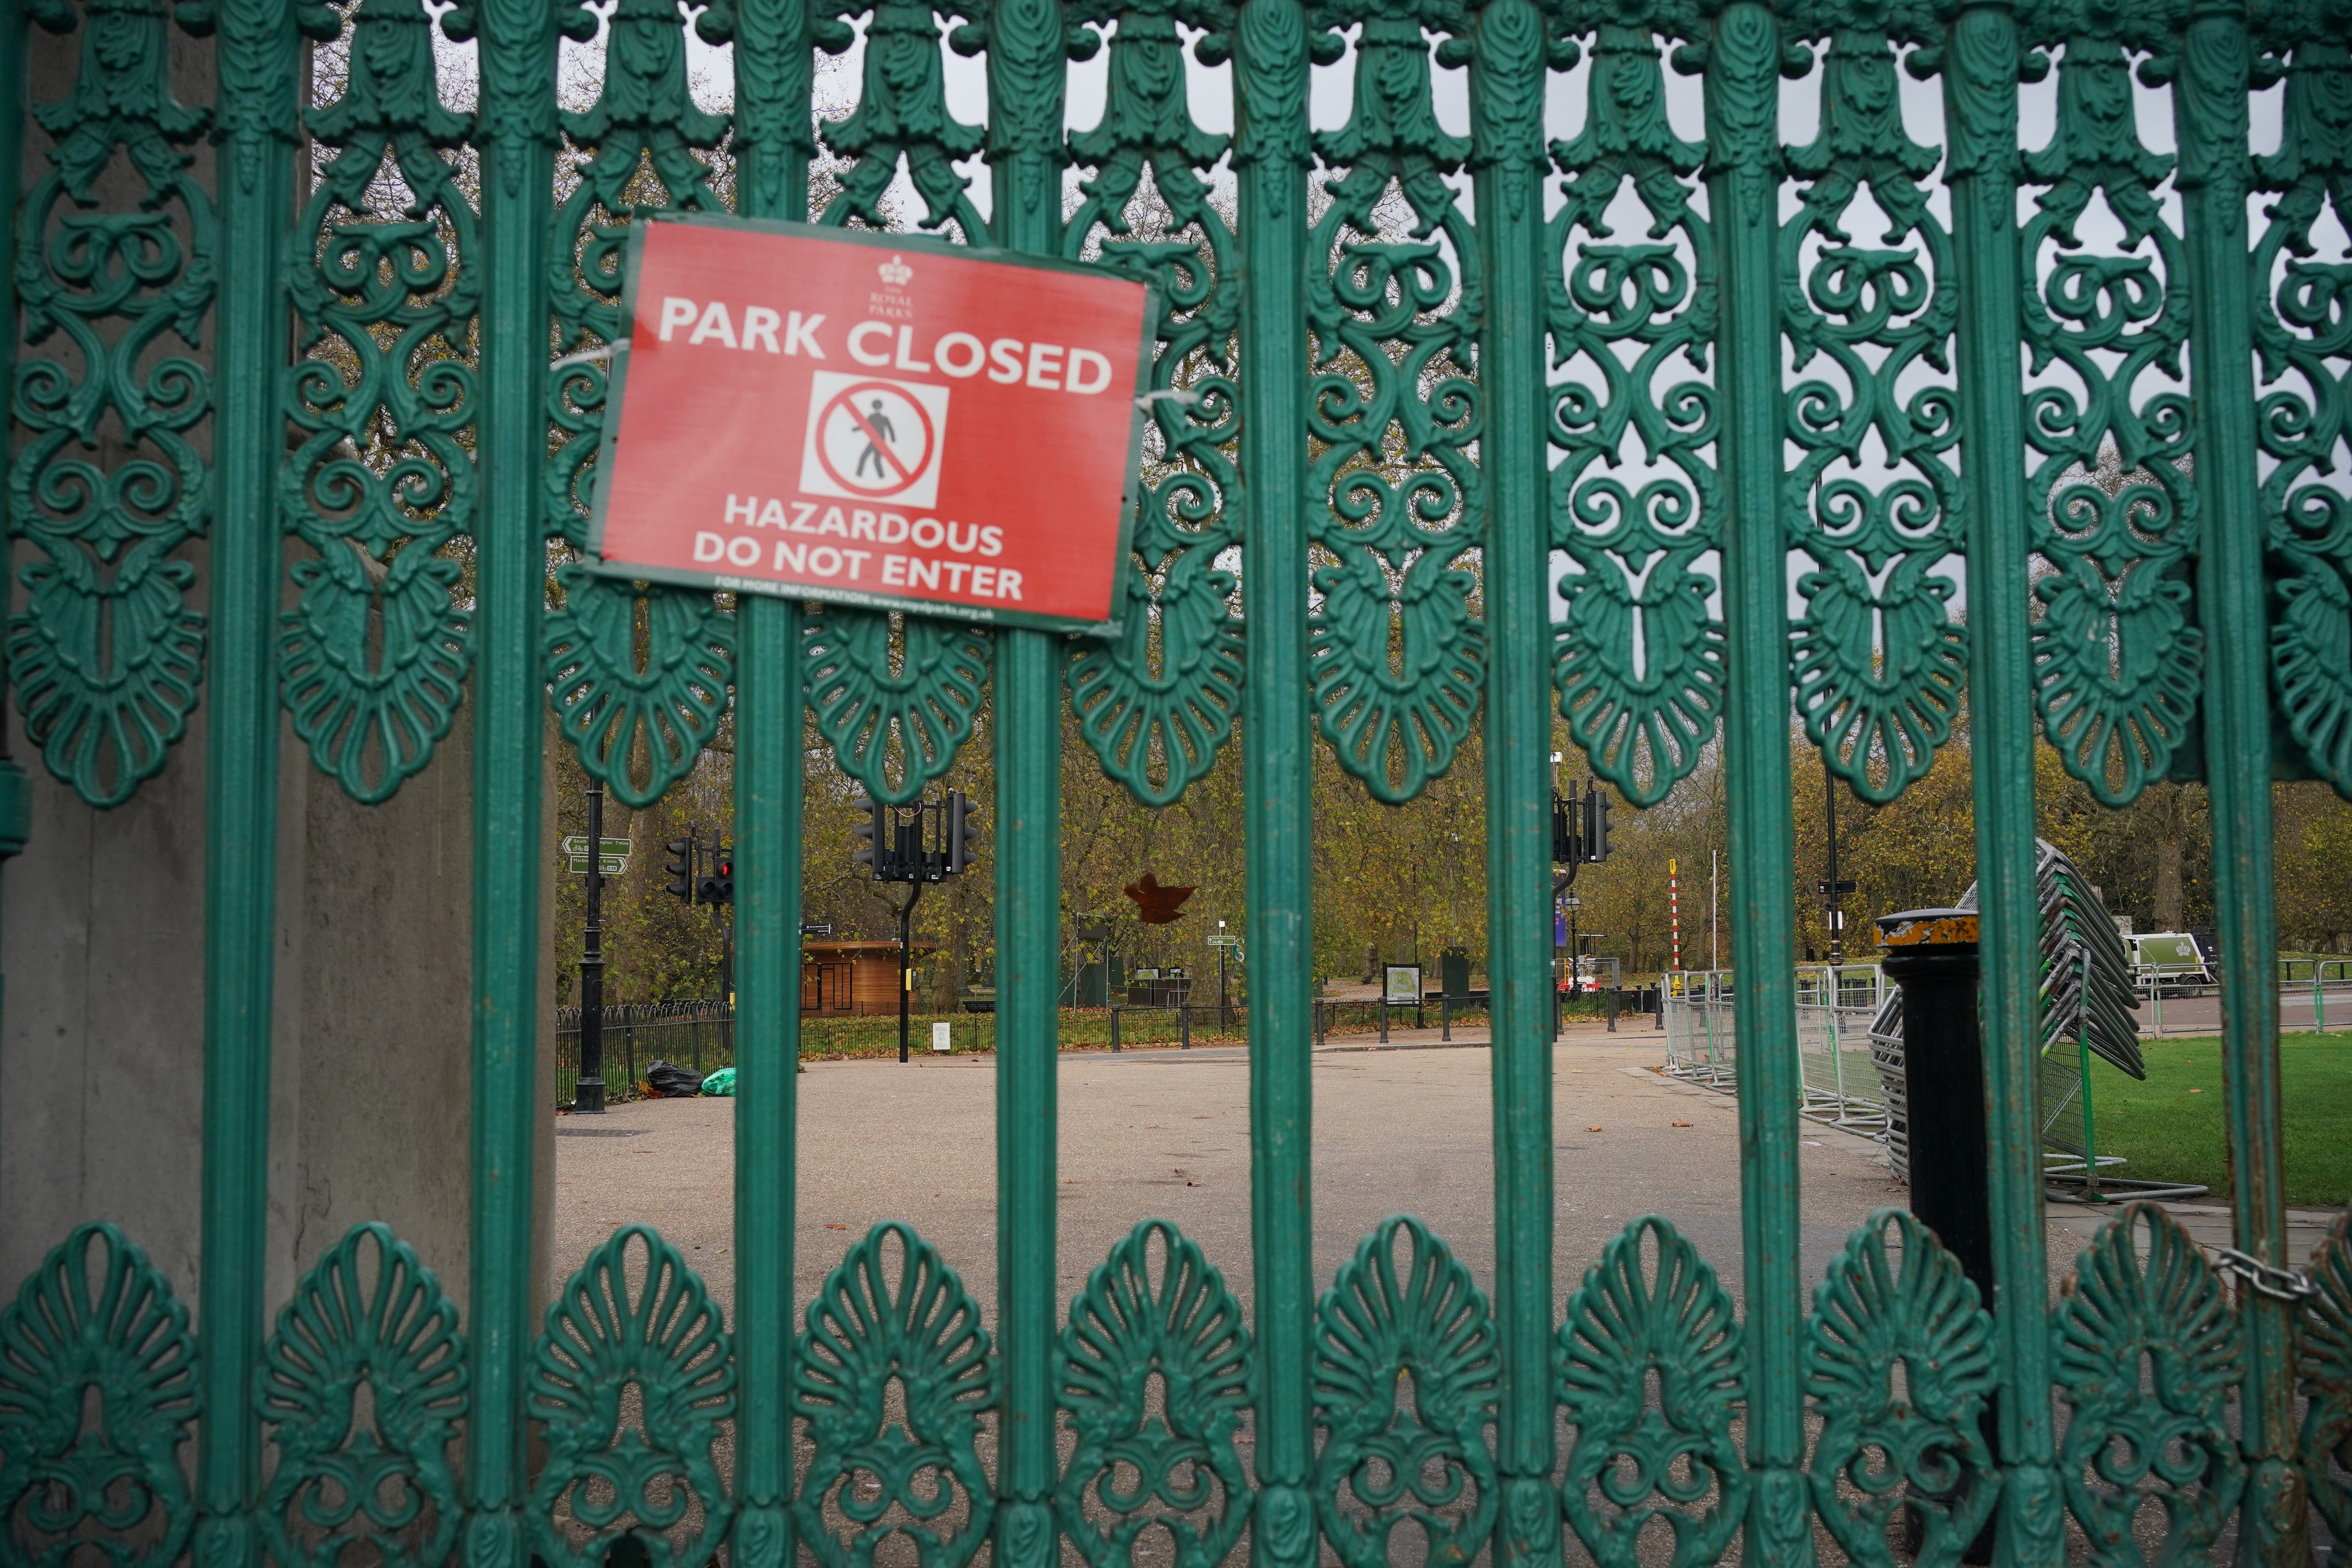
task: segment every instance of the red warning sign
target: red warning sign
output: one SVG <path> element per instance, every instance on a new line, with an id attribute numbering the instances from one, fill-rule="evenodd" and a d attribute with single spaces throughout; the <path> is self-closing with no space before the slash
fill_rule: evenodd
<path id="1" fill-rule="evenodd" d="M 1118 575 L 1127 559 L 1143 420 L 1137 399 L 1147 378 L 1157 302 L 1147 286 L 1090 268 L 892 236 L 688 215 L 638 223 L 631 237 L 627 301 L 633 325 L 613 370 L 591 545 L 597 569 L 624 577 L 862 603 L 1053 627 L 1101 626 L 1113 616 Z"/>

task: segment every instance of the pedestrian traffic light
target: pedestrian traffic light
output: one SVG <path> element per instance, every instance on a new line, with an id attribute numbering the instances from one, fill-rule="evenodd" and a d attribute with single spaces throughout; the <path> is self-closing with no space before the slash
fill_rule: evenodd
<path id="1" fill-rule="evenodd" d="M 666 847 L 666 868 L 669 876 L 667 890 L 672 895 L 692 903 L 695 897 L 693 854 L 694 841 L 690 838 L 668 841 Z"/>
<path id="2" fill-rule="evenodd" d="M 946 800 L 947 872 L 951 875 L 961 875 L 970 867 L 972 847 L 980 837 L 980 826 L 973 816 L 968 797 L 961 791 L 950 791 Z"/>
<path id="3" fill-rule="evenodd" d="M 877 879 L 883 878 L 887 863 L 877 860 L 877 849 L 887 858 L 890 841 L 884 836 L 885 807 L 872 796 L 861 796 L 851 802 L 852 809 L 866 813 L 866 820 L 853 827 L 853 839 L 859 841 L 853 853 L 853 860 L 872 867 Z"/>
<path id="4" fill-rule="evenodd" d="M 1612 803 L 1607 795 L 1599 789 L 1597 779 L 1587 795 L 1589 827 L 1584 846 L 1586 860 L 1596 863 L 1606 859 L 1610 851 L 1610 838 Z"/>

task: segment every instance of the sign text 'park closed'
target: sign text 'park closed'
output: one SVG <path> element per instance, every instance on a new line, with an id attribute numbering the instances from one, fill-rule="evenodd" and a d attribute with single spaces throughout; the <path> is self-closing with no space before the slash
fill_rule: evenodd
<path id="1" fill-rule="evenodd" d="M 614 574 L 730 590 L 860 602 L 1047 626 L 1101 626 L 1112 617 L 1129 538 L 1142 426 L 1136 397 L 1148 371 L 1157 302 L 1147 285 L 1074 265 L 800 225 L 696 217 L 640 222 L 633 232 L 628 289 L 633 328 L 614 372 L 591 547 L 603 570 Z"/>

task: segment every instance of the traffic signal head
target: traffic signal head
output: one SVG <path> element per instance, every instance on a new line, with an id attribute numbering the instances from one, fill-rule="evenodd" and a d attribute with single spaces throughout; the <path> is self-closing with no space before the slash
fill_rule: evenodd
<path id="1" fill-rule="evenodd" d="M 1582 804 L 1572 797 L 1564 797 L 1555 793 L 1552 801 L 1552 858 L 1555 862 L 1574 865 L 1581 860 L 1580 812 Z"/>
<path id="2" fill-rule="evenodd" d="M 666 846 L 666 869 L 670 877 L 666 889 L 671 895 L 691 902 L 694 899 L 692 839 L 680 839 L 668 842 Z"/>
<path id="3" fill-rule="evenodd" d="M 1587 798 L 1589 829 L 1584 846 L 1584 859 L 1595 863 L 1605 860 L 1610 851 L 1610 841 L 1612 802 L 1595 782 Z"/>
<path id="4" fill-rule="evenodd" d="M 856 846 L 853 852 L 853 860 L 873 868 L 878 879 L 884 868 L 877 861 L 877 849 L 887 850 L 889 843 L 881 833 L 885 809 L 871 796 L 860 796 L 851 803 L 853 809 L 866 814 L 866 819 L 853 826 L 853 838 Z"/>
<path id="5" fill-rule="evenodd" d="M 712 905 L 731 905 L 733 900 L 732 849 L 729 847 L 714 849 L 712 857 L 712 874 L 701 878 L 698 883 L 698 901 Z"/>
<path id="6" fill-rule="evenodd" d="M 947 870 L 950 875 L 962 874 L 971 865 L 973 846 L 980 837 L 980 827 L 967 797 L 961 791 L 950 791 L 946 799 L 946 825 Z"/>

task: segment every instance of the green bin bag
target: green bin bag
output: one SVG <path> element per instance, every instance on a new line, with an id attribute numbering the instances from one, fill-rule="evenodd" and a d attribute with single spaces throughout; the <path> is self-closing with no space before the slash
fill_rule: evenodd
<path id="1" fill-rule="evenodd" d="M 729 1067 L 718 1069 L 702 1080 L 701 1093 L 706 1096 L 733 1097 L 735 1093 L 736 1068 Z"/>

